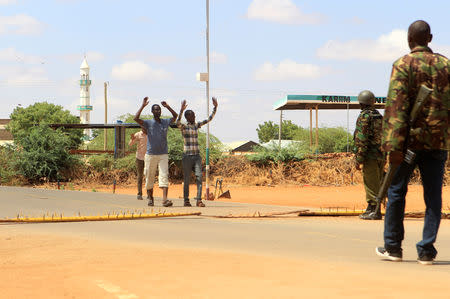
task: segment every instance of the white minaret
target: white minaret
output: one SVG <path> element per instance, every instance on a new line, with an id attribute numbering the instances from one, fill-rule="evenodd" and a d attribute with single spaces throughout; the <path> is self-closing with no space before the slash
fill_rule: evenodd
<path id="1" fill-rule="evenodd" d="M 91 81 L 89 78 L 89 67 L 85 57 L 80 67 L 80 105 L 77 107 L 80 112 L 80 120 L 82 124 L 90 124 L 90 111 L 94 108 L 90 104 L 90 89 Z M 86 138 L 90 138 L 91 134 L 91 130 L 87 128 L 84 132 Z"/>

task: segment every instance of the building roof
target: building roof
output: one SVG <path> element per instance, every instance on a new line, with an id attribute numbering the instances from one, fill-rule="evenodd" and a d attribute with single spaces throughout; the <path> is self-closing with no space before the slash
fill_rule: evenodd
<path id="1" fill-rule="evenodd" d="M 254 147 L 257 146 L 261 146 L 257 143 L 252 141 L 249 141 L 233 149 L 232 148 L 232 152 L 252 152 Z"/>
<path id="2" fill-rule="evenodd" d="M 360 109 L 360 106 L 356 96 L 330 95 L 288 95 L 274 103 L 273 110 L 307 110 L 311 108 L 326 109 Z M 386 100 L 386 97 L 376 97 L 375 108 L 384 108 Z"/>
<path id="3" fill-rule="evenodd" d="M 85 57 L 81 64 L 80 69 L 89 69 L 89 66 L 87 62 L 86 57 Z"/>

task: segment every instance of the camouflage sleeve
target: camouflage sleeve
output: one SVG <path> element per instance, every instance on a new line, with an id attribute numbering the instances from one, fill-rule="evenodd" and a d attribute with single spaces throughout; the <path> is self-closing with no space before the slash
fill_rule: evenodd
<path id="1" fill-rule="evenodd" d="M 358 163 L 363 163 L 367 155 L 368 149 L 370 145 L 368 139 L 370 132 L 370 118 L 369 114 L 362 112 L 357 120 L 356 127 L 354 135 L 355 151 L 355 158 Z"/>
<path id="2" fill-rule="evenodd" d="M 389 88 L 383 121 L 382 151 L 386 152 L 397 151 L 402 151 L 407 133 L 408 122 L 408 112 L 410 108 L 410 103 L 408 99 L 409 71 L 409 65 L 405 58 L 405 56 L 394 63 L 392 70 Z"/>

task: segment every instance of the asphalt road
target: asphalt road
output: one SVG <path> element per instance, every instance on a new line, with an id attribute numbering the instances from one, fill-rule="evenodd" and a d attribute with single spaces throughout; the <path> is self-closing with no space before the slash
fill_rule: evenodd
<path id="1" fill-rule="evenodd" d="M 29 232 L 46 232 L 103 240 L 115 240 L 127 242 L 160 245 L 171 247 L 218 249 L 296 258 L 310 257 L 314 259 L 368 263 L 374 263 L 378 261 L 373 248 L 383 244 L 382 239 L 383 221 L 361 221 L 355 217 L 291 217 L 248 219 L 233 219 L 213 218 L 214 215 L 236 215 L 297 210 L 297 208 L 210 201 L 205 208 L 183 208 L 181 199 L 174 199 L 174 207 L 167 208 L 161 207 L 161 200 L 157 198 L 153 210 L 172 212 L 201 211 L 202 216 L 97 222 L 24 224 Z M 40 216 L 45 213 L 71 216 L 79 213 L 83 215 L 93 215 L 132 210 L 151 212 L 144 201 L 138 201 L 134 196 L 87 192 L 50 190 L 10 187 L 0 187 L 0 218 L 15 217 L 18 213 L 29 216 Z M 406 237 L 403 246 L 405 260 L 413 261 L 417 258 L 415 244 L 421 237 L 422 219 L 405 220 Z M 439 251 L 438 262 L 446 271 L 450 271 L 450 220 L 443 220 L 436 245 Z M 411 263 L 405 263 L 406 268 Z"/>

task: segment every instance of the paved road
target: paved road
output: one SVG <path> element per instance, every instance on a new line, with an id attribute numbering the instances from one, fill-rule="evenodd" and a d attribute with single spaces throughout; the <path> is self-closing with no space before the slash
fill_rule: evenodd
<path id="1" fill-rule="evenodd" d="M 201 211 L 203 216 L 97 222 L 21 224 L 0 224 L 0 244 L 11 238 L 1 238 L 14 233 L 32 235 L 50 234 L 67 238 L 101 241 L 110 244 L 129 244 L 135 248 L 151 247 L 156 248 L 206 250 L 214 252 L 226 252 L 287 259 L 294 261 L 303 261 L 305 267 L 319 279 L 319 285 L 312 290 L 320 295 L 320 277 L 313 266 L 307 266 L 306 261 L 316 263 L 329 274 L 327 280 L 333 279 L 342 270 L 342 279 L 359 279 L 363 286 L 356 291 L 349 280 L 344 293 L 338 276 L 331 291 L 338 290 L 342 293 L 332 293 L 334 297 L 356 297 L 361 296 L 378 298 L 378 294 L 370 291 L 372 278 L 384 284 L 383 295 L 388 298 L 398 298 L 404 291 L 398 290 L 391 294 L 389 290 L 394 289 L 399 283 L 405 288 L 415 276 L 420 280 L 413 288 L 405 291 L 412 298 L 419 298 L 425 294 L 430 298 L 425 285 L 422 289 L 420 282 L 442 286 L 440 292 L 430 294 L 440 298 L 449 298 L 444 286 L 448 284 L 450 269 L 450 220 L 442 220 L 437 245 L 439 254 L 436 266 L 426 267 L 417 264 L 416 257 L 415 243 L 420 239 L 422 227 L 422 219 L 405 220 L 406 238 L 403 245 L 405 262 L 401 263 L 382 262 L 375 256 L 374 249 L 377 245 L 382 245 L 383 221 L 361 221 L 356 217 L 295 217 L 247 219 L 228 219 L 211 217 L 215 215 L 240 214 L 259 212 L 288 211 L 293 207 L 279 207 L 221 202 L 208 202 L 205 208 L 183 208 L 181 200 L 175 199 L 175 207 L 163 209 L 170 212 L 193 211 Z M 55 213 L 91 215 L 102 214 L 106 212 L 139 209 L 145 208 L 145 202 L 136 200 L 134 196 L 83 192 L 0 187 L 0 218 L 13 217 L 18 213 L 38 216 L 45 212 Z M 118 272 L 114 278 L 124 284 L 127 273 Z M 142 285 L 134 285 L 133 290 L 136 294 L 143 293 Z M 233 280 L 232 276 L 218 276 L 217 280 L 224 279 Z M 290 292 L 295 291 L 295 280 L 291 285 Z M 204 298 L 212 296 L 205 288 Z M 295 294 L 288 292 L 286 297 L 296 298 Z M 157 200 L 155 210 L 162 209 L 158 207 L 162 201 Z M 283 290 L 283 281 L 280 286 L 274 291 Z M 168 275 L 176 275 L 177 269 Z M 84 287 L 74 283 L 74 287 Z M 172 287 L 167 284 L 167 291 Z M 308 282 L 301 287 L 307 287 Z"/>
<path id="2" fill-rule="evenodd" d="M 188 211 L 202 211 L 202 216 L 123 221 L 35 224 L 28 224 L 30 230 L 56 232 L 87 237 L 159 244 L 175 247 L 212 248 L 264 253 L 275 255 L 297 257 L 308 255 L 326 259 L 350 260 L 361 262 L 374 262 L 374 247 L 382 244 L 382 221 L 360 221 L 352 217 L 313 217 L 287 217 L 272 219 L 224 219 L 209 217 L 215 215 L 235 215 L 296 210 L 298 208 L 263 205 L 217 202 L 208 202 L 206 208 L 183 208 L 181 199 L 174 199 L 175 206 L 170 208 L 158 207 L 162 202 L 157 199 L 155 211 L 179 212 Z M 70 216 L 79 213 L 83 215 L 96 215 L 114 211 L 143 210 L 150 212 L 143 201 L 136 200 L 134 196 L 87 192 L 49 190 L 9 187 L 0 187 L 0 218 L 13 217 L 19 213 L 30 216 L 38 216 L 48 212 Z M 422 220 L 406 220 L 406 239 L 404 243 L 405 259 L 416 260 L 415 243 L 421 237 Z M 444 263 L 450 264 L 450 221 L 443 219 L 437 244 L 440 252 L 439 259 Z"/>

